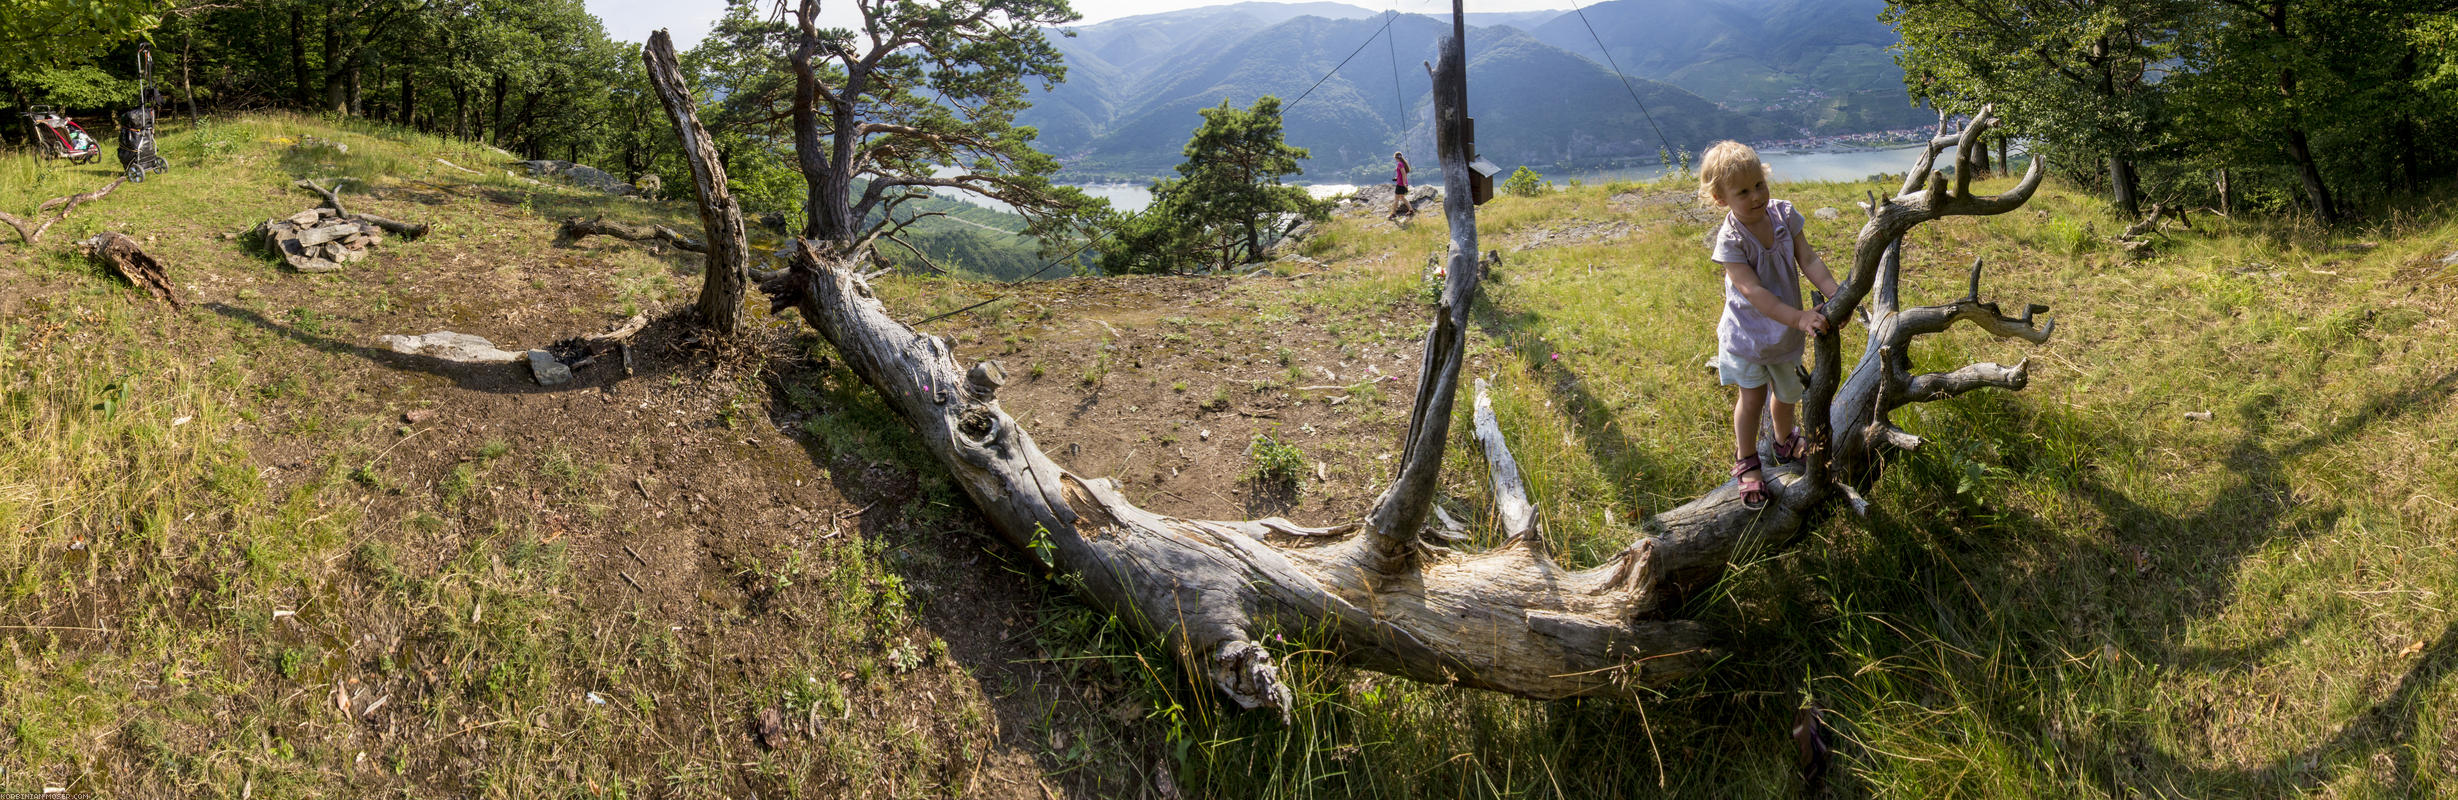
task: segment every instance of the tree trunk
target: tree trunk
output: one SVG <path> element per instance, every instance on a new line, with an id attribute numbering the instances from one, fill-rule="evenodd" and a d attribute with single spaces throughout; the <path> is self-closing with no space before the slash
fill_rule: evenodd
<path id="1" fill-rule="evenodd" d="M 1329 529 L 1302 528 L 1280 519 L 1234 522 L 1175 519 L 1136 508 L 1107 480 L 1078 477 L 1055 464 L 997 402 L 1006 374 L 995 361 L 960 367 L 947 341 L 894 321 L 852 265 L 804 243 L 786 273 L 762 285 L 778 309 L 793 307 L 917 434 L 1006 542 L 1169 649 L 1241 706 L 1289 712 L 1292 698 L 1265 643 L 1284 633 L 1305 642 L 1291 645 L 1352 665 L 1423 681 L 1489 689 L 1537 699 L 1595 695 L 1638 699 L 1638 689 L 1689 675 L 1713 662 L 1711 630 L 1672 616 L 1682 598 L 1712 586 L 1742 549 L 1795 541 L 1839 498 L 1860 508 L 1859 491 L 1875 484 L 1886 450 L 1918 444 L 1886 418 L 1897 407 L 1988 387 L 2021 388 L 2025 367 L 1976 364 L 1945 373 L 1909 374 L 1912 340 L 1967 320 L 1992 333 L 2042 342 L 2051 329 L 2031 324 L 2040 306 L 2009 319 L 1973 294 L 1950 305 L 1898 309 L 1900 239 L 1914 226 L 1943 216 L 1999 214 L 2019 207 L 2037 187 L 2046 167 L 2036 156 L 2020 185 L 2002 197 L 1969 195 L 1977 137 L 1994 124 L 1985 108 L 1960 137 L 1939 137 L 1919 160 L 1902 195 L 1874 205 L 1830 318 L 1846 321 L 1877 285 L 1869 347 L 1847 381 L 1833 332 L 1822 337 L 1809 397 L 1817 445 L 1802 467 L 1768 470 L 1769 500 L 1762 509 L 1746 508 L 1733 481 L 1641 524 L 1646 536 L 1596 567 L 1572 572 L 1555 563 L 1537 532 L 1482 554 L 1434 549 L 1421 540 L 1442 461 L 1478 274 L 1474 208 L 1465 190 L 1444 193 L 1453 246 L 1446 280 L 1426 342 L 1398 475 L 1362 521 Z M 1435 69 L 1437 136 L 1447 186 L 1469 185 L 1464 130 L 1464 52 L 1453 36 Z M 1955 188 L 1930 168 L 1940 148 L 1957 147 Z M 683 127 L 688 147 L 714 162 L 698 131 Z M 817 135 L 803 115 L 797 142 L 817 146 Z"/>
<path id="2" fill-rule="evenodd" d="M 324 110 L 347 117 L 350 111 L 346 84 L 346 70 L 340 60 L 340 33 L 339 26 L 346 23 L 336 20 L 339 13 L 333 6 L 327 4 L 324 25 L 324 45 L 322 53 L 324 78 Z"/>
<path id="3" fill-rule="evenodd" d="M 452 136 L 457 140 L 466 140 L 468 130 L 466 124 L 468 104 L 468 88 L 463 80 L 456 78 L 451 86 L 454 99 L 454 112 L 452 128 Z"/>
<path id="4" fill-rule="evenodd" d="M 2223 168 L 2218 171 L 2216 182 L 2216 188 L 2218 193 L 2220 213 L 2226 217 L 2232 217 L 2233 213 L 2232 207 L 2233 195 L 2230 170 Z"/>
<path id="5" fill-rule="evenodd" d="M 405 63 L 401 70 L 401 106 L 399 124 L 406 128 L 415 128 L 414 114 L 416 109 L 415 80 L 416 69 L 414 63 Z"/>
<path id="6" fill-rule="evenodd" d="M 2300 127 L 2292 127 L 2287 132 L 2287 149 L 2292 159 L 2297 165 L 2299 178 L 2319 220 L 2324 224 L 2332 224 L 2338 221 L 2339 215 L 2332 196 L 2319 171 L 2305 131 Z"/>
<path id="7" fill-rule="evenodd" d="M 360 66 L 354 61 L 346 73 L 346 114 L 358 118 L 364 116 L 364 110 Z"/>
<path id="8" fill-rule="evenodd" d="M 834 92 L 835 100 L 822 97 L 812 61 L 819 53 L 817 0 L 802 0 L 797 11 L 799 39 L 791 61 L 796 71 L 796 148 L 807 189 L 805 236 L 843 246 L 854 239 L 857 230 L 850 195 L 855 143 L 858 138 L 858 120 L 852 99 L 861 95 L 868 81 L 867 69 L 858 62 L 848 61 L 844 83 Z M 823 152 L 817 126 L 818 106 L 824 102 L 830 123 L 830 133 Z"/>
<path id="9" fill-rule="evenodd" d="M 192 81 L 191 70 L 193 43 L 193 31 L 183 31 L 183 43 L 181 63 L 181 75 L 182 93 L 187 109 L 187 115 L 191 123 L 198 121 L 199 117 Z"/>
<path id="10" fill-rule="evenodd" d="M 748 277 L 748 267 L 744 227 L 739 206 L 730 193 L 723 167 L 717 160 L 707 132 L 696 116 L 696 103 L 682 77 L 669 35 L 662 29 L 652 34 L 643 51 L 643 61 L 661 102 L 676 129 L 691 167 L 705 233 L 704 284 L 696 306 L 703 322 L 717 339 L 730 339 L 738 333 Z"/>
<path id="11" fill-rule="evenodd" d="M 575 217 L 566 220 L 559 226 L 556 244 L 570 244 L 592 235 L 602 235 L 633 241 L 661 241 L 683 251 L 706 254 L 709 248 L 703 241 L 689 237 L 669 227 L 661 225 L 631 225 L 619 222 L 608 221 L 602 218 L 586 219 Z"/>
<path id="12" fill-rule="evenodd" d="M 305 55 L 305 31 L 303 6 L 293 5 L 289 12 L 290 44 L 290 57 L 294 82 L 292 100 L 302 106 L 306 105 L 311 97 L 308 72 Z"/>
<path id="13" fill-rule="evenodd" d="M 495 77 L 492 87 L 491 109 L 489 113 L 487 124 L 481 126 L 481 131 L 492 131 L 488 138 L 489 142 L 499 148 L 503 146 L 504 124 L 503 106 L 508 86 L 508 76 L 500 72 Z"/>
<path id="14" fill-rule="evenodd" d="M 2111 184 L 2112 200 L 2121 215 L 2128 219 L 2140 216 L 2135 172 L 2130 159 L 2121 155 L 2112 155 L 2107 159 L 2108 177 Z"/>
<path id="15" fill-rule="evenodd" d="M 2001 135 L 1996 138 L 1997 156 L 1997 166 L 1998 178 L 2011 177 L 2011 163 L 2009 153 L 2010 136 Z"/>

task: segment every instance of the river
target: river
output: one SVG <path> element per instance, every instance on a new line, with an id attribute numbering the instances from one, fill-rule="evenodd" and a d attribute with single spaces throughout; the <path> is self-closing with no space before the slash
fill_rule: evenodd
<path id="1" fill-rule="evenodd" d="M 1895 148 L 1828 151 L 1762 151 L 1762 158 L 1773 174 L 1775 184 L 1796 181 L 1852 181 L 1883 173 L 1898 173 L 1908 170 L 1922 149 L 1915 145 Z M 1092 196 L 1108 199 L 1115 210 L 1140 212 L 1150 205 L 1152 197 L 1146 183 L 1114 183 L 1074 185 Z M 1551 174 L 1545 176 L 1560 186 L 1573 179 L 1589 184 L 1616 181 L 1650 181 L 1665 173 L 1661 165 L 1648 166 Z M 1305 184 L 1310 194 L 1318 198 L 1353 192 L 1357 187 L 1352 184 Z M 983 202 L 967 196 L 969 202 Z"/>

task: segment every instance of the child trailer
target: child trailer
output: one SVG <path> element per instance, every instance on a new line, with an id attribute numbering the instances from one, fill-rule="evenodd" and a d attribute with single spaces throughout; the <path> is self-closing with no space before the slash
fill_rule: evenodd
<path id="1" fill-rule="evenodd" d="M 147 173 L 167 170 L 167 163 L 156 151 L 153 105 L 159 97 L 151 82 L 152 57 L 149 44 L 140 44 L 138 49 L 140 82 L 140 106 L 123 113 L 118 155 L 130 182 L 142 182 Z"/>
<path id="2" fill-rule="evenodd" d="M 38 146 L 47 158 L 66 158 L 73 164 L 86 164 L 98 159 L 100 154 L 100 143 L 73 120 L 62 114 L 53 106 L 34 106 L 30 112 L 23 115 L 31 120 Z"/>

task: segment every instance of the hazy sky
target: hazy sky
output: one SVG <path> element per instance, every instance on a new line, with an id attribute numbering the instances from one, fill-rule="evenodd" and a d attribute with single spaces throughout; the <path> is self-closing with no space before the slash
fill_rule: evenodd
<path id="1" fill-rule="evenodd" d="M 584 0 L 589 11 L 601 19 L 608 35 L 615 40 L 640 43 L 657 28 L 667 28 L 674 37 L 679 50 L 693 47 L 723 13 L 725 0 Z M 1224 4 L 1223 0 L 1075 0 L 1070 4 L 1084 19 L 1076 24 L 1088 24 L 1129 16 Z M 1367 9 L 1382 10 L 1393 8 L 1409 13 L 1448 14 L 1449 0 L 1334 0 Z M 1570 0 L 1467 0 L 1469 12 L 1503 12 L 1569 8 Z M 850 2 L 822 0 L 822 15 L 839 27 L 855 27 L 859 19 Z M 1592 0 L 1581 0 L 1581 5 L 1592 5 Z"/>

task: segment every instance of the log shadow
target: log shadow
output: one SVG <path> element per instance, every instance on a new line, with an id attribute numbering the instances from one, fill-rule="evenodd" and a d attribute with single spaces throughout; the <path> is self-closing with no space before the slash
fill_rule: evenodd
<path id="1" fill-rule="evenodd" d="M 1882 541 L 1834 550 L 1842 560 L 1773 565 L 1795 592 L 1784 610 L 1751 612 L 1735 634 L 1741 649 L 1766 648 L 1771 658 L 1741 666 L 1735 684 L 1784 685 L 1825 654 L 1867 645 L 1836 639 L 1833 626 L 1804 624 L 1797 617 L 1825 613 L 1808 584 L 1829 576 L 1872 583 L 1857 592 L 1860 609 L 1897 625 L 1902 657 L 1954 661 L 1929 648 L 2008 653 L 2021 668 L 2074 676 L 2087 691 L 2094 678 L 2070 665 L 2078 652 L 2100 664 L 2130 660 L 2161 673 L 2250 674 L 2335 619 L 2364 611 L 2346 600 L 2317 604 L 2250 641 L 2211 647 L 2186 645 L 2182 633 L 2222 616 L 2238 601 L 2241 564 L 2281 542 L 2327 534 L 2352 510 L 2343 502 L 2297 495 L 2287 467 L 2289 461 L 2414 414 L 2431 412 L 2458 392 L 2458 370 L 2374 397 L 2356 413 L 2309 435 L 2267 447 L 2277 395 L 2253 397 L 2234 409 L 2246 428 L 2224 452 L 2225 484 L 2195 508 L 2167 512 L 2137 499 L 2088 468 L 2069 476 L 2069 491 L 2105 518 L 2104 532 L 2032 556 L 2006 541 L 2077 539 L 2037 515 L 1993 509 L 1954 493 L 1956 464 L 1928 451 L 1898 461 L 1886 480 L 1929 481 L 1948 507 L 1922 519 L 1879 514 L 1865 527 Z M 2458 668 L 2458 622 L 2431 639 L 2391 692 L 2307 747 L 2249 766 L 2203 766 L 2211 761 L 2159 742 L 2158 727 L 2209 714 L 2209 706 L 2169 711 L 2189 719 L 2102 720 L 2075 731 L 2047 708 L 1939 695 L 1937 689 L 1904 687 L 1901 702 L 1963 706 L 2010 739 L 2037 735 L 2065 766 L 2099 785 L 2186 796 L 2216 792 L 2258 796 L 2312 791 L 2350 772 L 2383 767 L 2393 797 L 2423 793 L 2419 778 L 2443 767 L 2419 762 L 2434 744 L 2418 741 L 2417 703 Z M 1992 443 L 2006 464 L 2048 458 L 2043 439 L 2126 441 L 2123 429 L 2024 406 L 2012 395 L 1973 395 L 1956 401 L 2005 403 L 2021 420 L 1994 427 Z M 1944 680 L 1977 678 L 1943 667 Z M 2007 689 L 1977 689 L 1982 697 Z"/>
<path id="2" fill-rule="evenodd" d="M 2309 793 L 2323 788 L 2328 781 L 2387 759 L 2388 796 L 2424 797 L 2420 779 L 2428 774 L 2441 776 L 2445 790 L 2453 767 L 2458 765 L 2458 747 L 2442 742 L 2439 763 L 2423 763 L 2422 754 L 2433 751 L 2430 743 L 2416 742 L 2421 700 L 2458 669 L 2458 620 L 2453 620 L 2434 636 L 2390 693 L 2314 744 L 2254 766 L 2208 768 L 2160 746 L 2140 728 L 2120 728 L 2103 747 L 2122 759 L 2112 758 L 2094 775 L 2108 786 L 2174 785 L 2180 776 L 2203 785 L 2238 784 L 2251 792 Z"/>
<path id="3" fill-rule="evenodd" d="M 1615 500 L 1636 519 L 1677 506 L 1694 498 L 1658 493 L 1653 487 L 1695 485 L 1690 481 L 1672 478 L 1678 469 L 1637 444 L 1610 409 L 1611 405 L 1596 396 L 1581 373 L 1574 367 L 1548 357 L 1559 349 L 1551 342 L 1531 332 L 1543 328 L 1544 313 L 1535 310 L 1507 308 L 1489 294 L 1481 298 L 1471 322 L 1491 340 L 1511 344 L 1510 352 L 1527 374 L 1545 376 L 1545 390 L 1577 423 L 1575 429 L 1587 453 L 1610 459 L 1611 471 L 1632 477 L 1614 482 Z M 1588 424 L 1601 417 L 1602 424 Z"/>
<path id="4" fill-rule="evenodd" d="M 658 374 L 671 368 L 661 366 L 662 359 L 647 358 L 646 342 L 673 317 L 656 320 L 635 339 L 635 373 L 625 377 L 618 359 L 604 359 L 574 372 L 573 379 L 554 387 L 537 384 L 526 361 L 473 364 L 349 343 L 273 320 L 255 311 L 212 301 L 204 307 L 225 318 L 257 327 L 320 352 L 359 357 L 394 370 L 426 373 L 449 378 L 460 389 L 501 395 L 546 394 L 585 390 L 611 391 L 623 381 Z"/>

